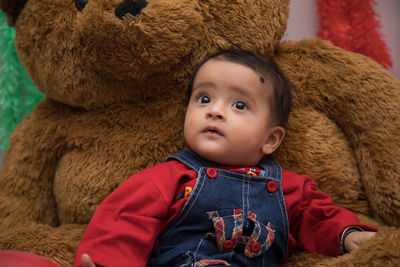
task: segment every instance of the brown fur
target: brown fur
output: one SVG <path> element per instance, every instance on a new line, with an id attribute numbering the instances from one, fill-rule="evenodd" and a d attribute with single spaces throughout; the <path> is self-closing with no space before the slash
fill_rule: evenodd
<path id="1" fill-rule="evenodd" d="M 233 48 L 249 49 L 272 56 L 298 87 L 285 141 L 274 156 L 286 169 L 309 174 L 317 180 L 321 190 L 330 194 L 336 204 L 354 211 L 367 223 L 376 224 L 372 218 L 377 215 L 392 227 L 381 227 L 376 237 L 362 245 L 359 251 L 337 258 L 328 258 L 299 251 L 288 260 L 289 265 L 300 266 L 355 266 L 359 265 L 394 266 L 400 264 L 400 227 L 400 139 L 399 134 L 400 82 L 380 66 L 364 56 L 347 52 L 323 41 L 313 40 L 280 43 L 288 16 L 288 0 L 206 1 L 181 0 L 177 1 L 152 0 L 138 17 L 128 15 L 121 20 L 113 14 L 121 0 L 93 0 L 80 12 L 74 7 L 74 1 L 56 0 L 38 0 L 18 1 L 0 0 L 0 7 L 7 13 L 10 24 L 15 24 L 17 49 L 21 59 L 37 86 L 47 97 L 13 132 L 0 177 L 0 248 L 28 251 L 48 257 L 66 266 L 72 264 L 75 249 L 86 226 L 99 203 L 114 189 L 132 174 L 164 160 L 166 156 L 185 147 L 182 135 L 182 127 L 185 109 L 185 89 L 195 65 L 206 55 L 222 49 Z"/>

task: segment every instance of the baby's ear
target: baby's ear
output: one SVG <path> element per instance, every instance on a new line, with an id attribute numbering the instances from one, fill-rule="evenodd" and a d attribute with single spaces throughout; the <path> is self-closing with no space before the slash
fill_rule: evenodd
<path id="1" fill-rule="evenodd" d="M 284 138 L 285 132 L 284 128 L 280 126 L 275 126 L 271 128 L 266 132 L 265 141 L 263 146 L 263 150 L 264 154 L 268 155 L 273 153 L 279 146 Z"/>
<path id="2" fill-rule="evenodd" d="M 21 11 L 28 0 L 0 0 L 0 6 L 1 10 L 3 10 L 7 17 L 7 21 L 9 26 L 14 26 L 17 19 L 21 12 Z"/>

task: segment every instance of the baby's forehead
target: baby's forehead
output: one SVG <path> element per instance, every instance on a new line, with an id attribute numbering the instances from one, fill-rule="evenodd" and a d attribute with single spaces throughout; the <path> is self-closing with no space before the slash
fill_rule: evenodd
<path id="1" fill-rule="evenodd" d="M 208 61 L 214 60 L 223 61 L 227 63 L 237 64 L 247 68 L 251 70 L 256 73 L 259 77 L 259 81 L 264 84 L 265 83 L 272 80 L 271 74 L 269 73 L 265 67 L 260 64 L 254 63 L 252 64 L 248 62 L 229 59 L 224 58 L 220 58 L 216 57 L 217 58 L 212 58 Z"/>
<path id="2" fill-rule="evenodd" d="M 204 84 L 203 78 L 208 79 L 209 75 L 212 75 L 214 78 L 215 71 L 222 68 L 222 69 L 226 68 L 223 65 L 221 66 L 213 64 L 214 63 L 231 64 L 239 66 L 244 68 L 256 75 L 252 75 L 262 87 L 261 88 L 267 92 L 269 98 L 273 82 L 271 78 L 271 74 L 264 67 L 259 64 L 245 61 L 234 60 L 229 58 L 214 57 L 209 59 L 202 64 L 195 73 L 195 75 L 193 78 L 193 85 L 191 93 L 196 89 L 207 83 L 207 81 Z M 205 77 L 204 74 L 204 73 L 207 73 Z"/>

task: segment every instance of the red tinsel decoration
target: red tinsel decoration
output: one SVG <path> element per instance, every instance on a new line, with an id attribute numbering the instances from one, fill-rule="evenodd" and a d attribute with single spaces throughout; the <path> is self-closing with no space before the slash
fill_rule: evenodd
<path id="1" fill-rule="evenodd" d="M 321 29 L 318 33 L 319 38 L 331 41 L 334 44 L 349 51 L 356 52 L 368 56 L 386 68 L 392 67 L 392 61 L 386 44 L 383 40 L 382 36 L 377 30 L 380 26 L 380 22 L 376 19 L 372 4 L 376 4 L 374 0 L 318 0 L 317 7 L 320 18 Z"/>

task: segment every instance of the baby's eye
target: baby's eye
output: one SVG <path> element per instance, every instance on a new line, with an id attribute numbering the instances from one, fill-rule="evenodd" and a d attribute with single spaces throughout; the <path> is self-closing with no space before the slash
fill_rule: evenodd
<path id="1" fill-rule="evenodd" d="M 235 103 L 234 102 L 233 107 L 239 110 L 246 110 L 248 107 L 246 103 L 242 101 L 239 101 Z"/>
<path id="2" fill-rule="evenodd" d="M 210 103 L 210 99 L 209 97 L 205 95 L 202 95 L 198 97 L 198 102 L 202 104 L 205 104 Z"/>

